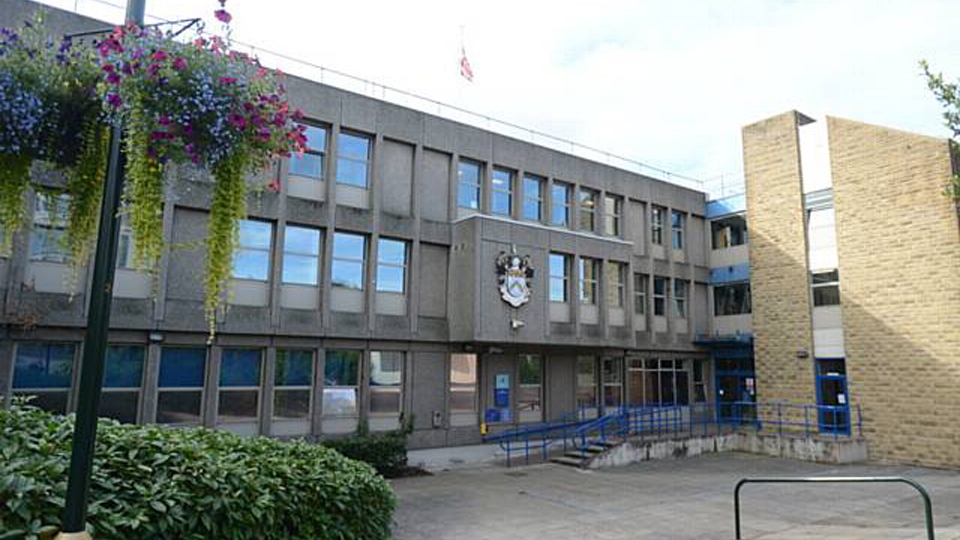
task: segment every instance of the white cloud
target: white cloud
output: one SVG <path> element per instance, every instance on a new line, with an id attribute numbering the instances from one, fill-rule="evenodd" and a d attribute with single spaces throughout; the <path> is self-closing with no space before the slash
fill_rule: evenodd
<path id="1" fill-rule="evenodd" d="M 918 60 L 925 57 L 952 76 L 960 76 L 960 53 L 955 45 L 955 21 L 960 20 L 960 3 L 930 0 L 877 2 L 866 0 L 831 1 L 643 2 L 619 0 L 541 2 L 493 0 L 478 3 L 446 0 L 354 2 L 228 0 L 237 39 L 555 135 L 693 176 L 737 175 L 742 168 L 739 132 L 742 125 L 794 108 L 812 115 L 830 114 L 945 137 L 939 109 L 919 75 Z M 168 18 L 209 17 L 218 4 L 215 0 L 149 0 L 147 12 Z M 477 78 L 471 85 L 459 78 L 457 68 L 461 24 L 468 55 Z M 121 13 L 90 0 L 77 0 L 81 12 L 117 20 Z M 50 4 L 72 9 L 75 0 L 46 0 Z"/>

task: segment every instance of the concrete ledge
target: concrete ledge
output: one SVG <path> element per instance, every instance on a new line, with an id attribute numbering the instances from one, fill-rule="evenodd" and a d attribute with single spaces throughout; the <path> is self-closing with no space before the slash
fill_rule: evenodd
<path id="1" fill-rule="evenodd" d="M 643 461 L 681 458 L 730 451 L 738 451 L 791 459 L 823 463 L 853 463 L 865 461 L 868 457 L 866 440 L 861 437 L 836 438 L 816 436 L 745 433 L 732 433 L 676 439 L 658 440 L 631 439 L 593 458 L 586 466 L 593 469 L 620 466 Z"/>

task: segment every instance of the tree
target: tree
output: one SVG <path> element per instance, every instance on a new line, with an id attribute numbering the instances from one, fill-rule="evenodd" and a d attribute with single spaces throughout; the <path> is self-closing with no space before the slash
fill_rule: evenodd
<path id="1" fill-rule="evenodd" d="M 926 78 L 928 86 L 935 96 L 945 109 L 943 113 L 945 124 L 952 132 L 953 136 L 950 142 L 951 149 L 954 155 L 960 155 L 960 144 L 958 140 L 960 136 L 960 80 L 953 82 L 945 81 L 942 73 L 933 73 L 928 63 L 923 59 L 920 64 Z M 944 193 L 960 204 L 960 174 L 955 174 L 950 182 L 945 186 Z"/>

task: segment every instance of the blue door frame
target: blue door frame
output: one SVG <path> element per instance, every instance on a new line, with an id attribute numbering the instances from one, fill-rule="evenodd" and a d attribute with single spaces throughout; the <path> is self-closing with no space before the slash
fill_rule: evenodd
<path id="1" fill-rule="evenodd" d="M 820 433 L 838 435 L 850 435 L 850 404 L 845 367 L 845 358 L 816 358 L 815 363 L 816 393 L 818 408 L 818 425 Z M 822 366 L 828 362 L 835 363 L 840 362 L 843 368 L 842 373 L 831 372 L 821 373 L 825 370 Z"/>

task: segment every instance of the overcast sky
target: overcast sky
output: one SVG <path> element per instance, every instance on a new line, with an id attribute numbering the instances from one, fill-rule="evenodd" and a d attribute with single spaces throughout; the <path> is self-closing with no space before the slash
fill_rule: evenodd
<path id="1" fill-rule="evenodd" d="M 919 74 L 918 60 L 925 58 L 952 78 L 960 77 L 960 2 L 911 0 L 793 1 L 756 0 L 661 2 L 629 0 L 559 1 L 395 1 L 229 0 L 235 39 L 595 147 L 697 178 L 742 176 L 741 126 L 793 108 L 812 116 L 832 115 L 947 137 L 938 106 Z M 170 19 L 211 16 L 217 0 L 147 0 L 147 13 Z M 117 22 L 123 11 L 92 0 L 43 0 L 49 4 Z M 471 84 L 458 76 L 461 26 L 466 52 L 476 77 Z M 388 97 L 382 90 L 367 90 Z"/>

